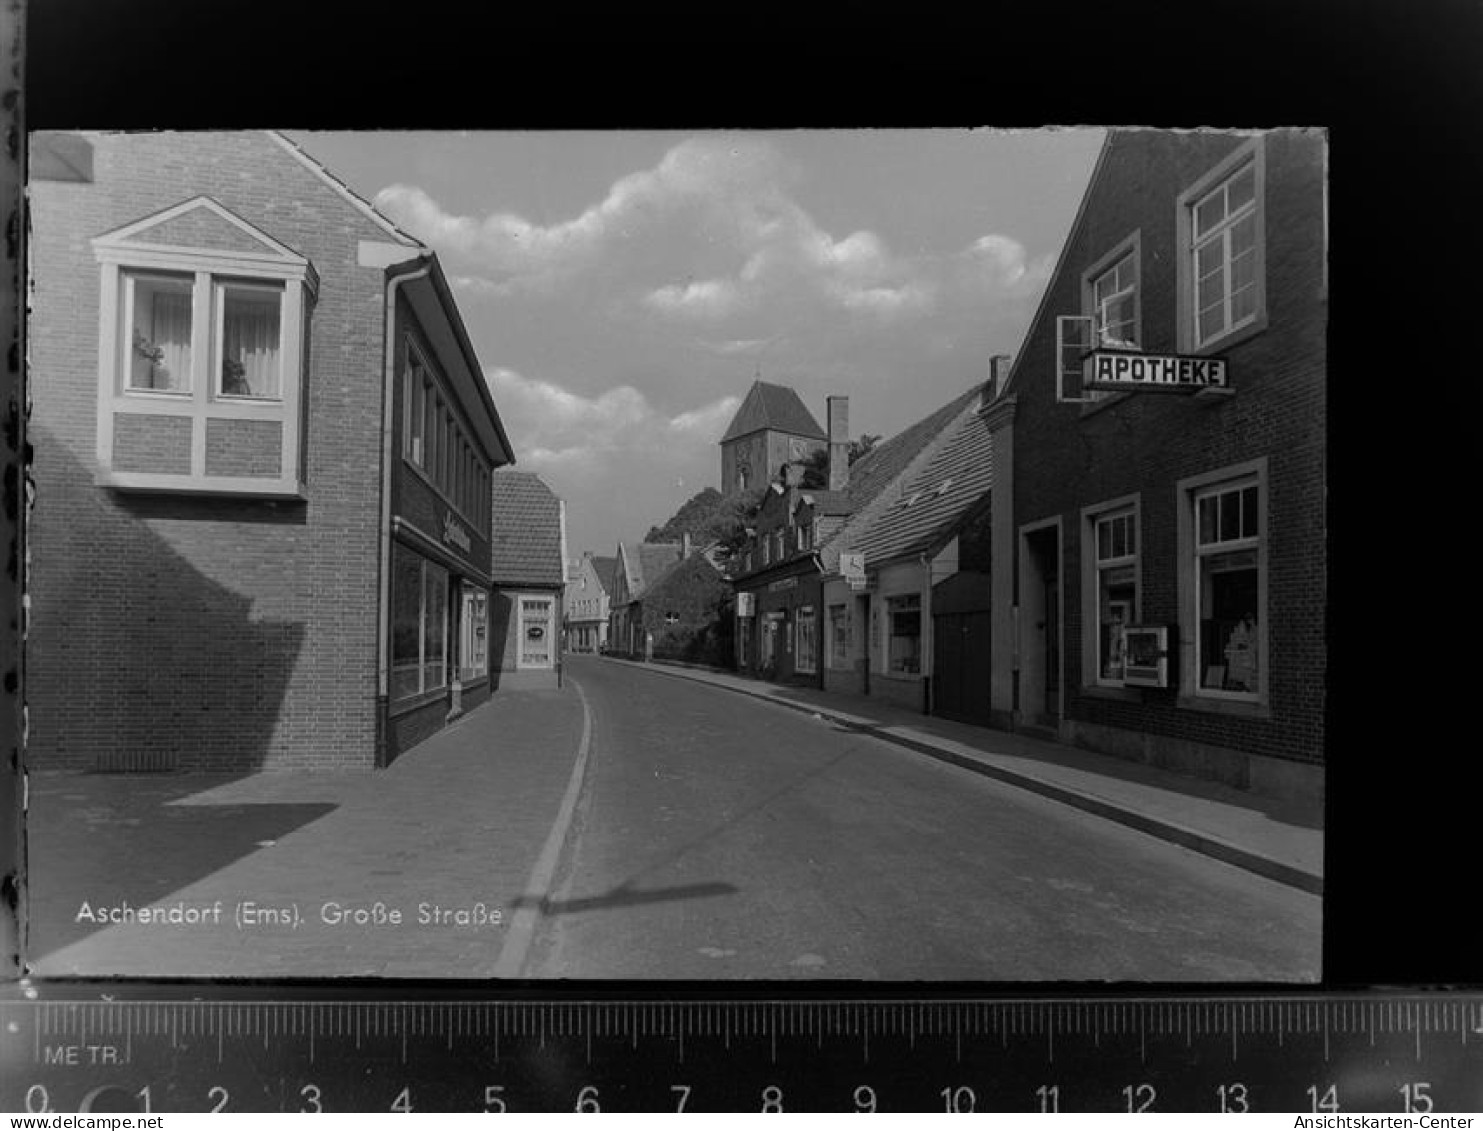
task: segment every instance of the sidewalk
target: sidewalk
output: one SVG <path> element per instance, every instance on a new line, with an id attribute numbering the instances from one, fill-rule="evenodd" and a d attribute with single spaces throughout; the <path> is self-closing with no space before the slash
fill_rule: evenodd
<path id="1" fill-rule="evenodd" d="M 30 777 L 30 968 L 40 976 L 296 977 L 300 976 L 497 977 L 519 963 L 522 911 L 547 893 L 528 890 L 564 807 L 583 737 L 586 708 L 576 688 L 502 692 L 380 771 L 335 773 L 183 774 L 43 774 Z M 123 906 L 179 909 L 180 922 L 96 921 Z"/>
<path id="2" fill-rule="evenodd" d="M 663 662 L 645 664 L 609 657 L 613 662 L 632 663 L 663 677 L 690 679 L 830 719 L 861 732 L 1088 811 L 1310 893 L 1323 893 L 1323 816 L 1321 805 L 1283 802 L 1256 796 L 1229 786 L 1048 741 L 920 714 L 871 698 L 775 684 L 718 671 Z"/>

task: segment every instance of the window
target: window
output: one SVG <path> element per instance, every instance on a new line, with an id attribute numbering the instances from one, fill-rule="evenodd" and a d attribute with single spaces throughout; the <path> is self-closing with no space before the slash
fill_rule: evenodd
<path id="1" fill-rule="evenodd" d="M 1180 483 L 1181 615 L 1189 629 L 1181 634 L 1183 705 L 1219 710 L 1241 710 L 1264 705 L 1267 694 L 1266 460 L 1184 481 Z"/>
<path id="2" fill-rule="evenodd" d="M 817 669 L 817 621 L 814 606 L 802 606 L 798 610 L 795 620 L 796 635 L 795 650 L 795 670 L 804 673 L 814 673 Z"/>
<path id="3" fill-rule="evenodd" d="M 302 373 L 317 278 L 310 262 L 206 197 L 201 196 L 92 240 L 100 271 L 96 450 L 98 482 L 116 489 L 303 498 Z M 191 228 L 211 234 L 210 241 L 251 250 L 181 247 L 171 241 L 149 242 L 151 229 L 188 215 Z"/>
<path id="4" fill-rule="evenodd" d="M 1141 234 L 1137 230 L 1090 265 L 1082 275 L 1082 314 L 1057 317 L 1058 402 L 1092 402 L 1108 395 L 1105 391 L 1083 388 L 1083 358 L 1093 349 L 1138 349 L 1141 345 L 1141 315 L 1140 284 Z"/>
<path id="5" fill-rule="evenodd" d="M 552 629 L 553 613 L 553 599 L 549 597 L 520 597 L 519 602 L 519 620 L 518 667 L 522 669 L 537 668 L 550 668 L 554 666 L 554 649 Z"/>
<path id="6" fill-rule="evenodd" d="M 1201 690 L 1255 695 L 1258 689 L 1261 664 L 1259 640 L 1258 487 L 1253 481 L 1202 492 L 1195 497 L 1196 569 L 1197 668 Z"/>
<path id="7" fill-rule="evenodd" d="M 1266 316 L 1264 286 L 1264 155 L 1259 139 L 1252 139 L 1179 197 L 1179 227 L 1181 244 L 1179 298 L 1181 343 L 1191 350 L 1210 348 L 1242 330 L 1264 326 Z"/>
<path id="8" fill-rule="evenodd" d="M 193 329 L 192 325 L 193 275 L 158 275 L 124 271 L 125 314 L 122 324 L 128 358 L 124 370 L 127 391 L 189 393 L 191 389 Z"/>
<path id="9" fill-rule="evenodd" d="M 771 560 L 771 549 L 772 539 L 770 532 L 763 536 L 761 542 L 761 563 L 764 567 L 770 564 Z"/>
<path id="10" fill-rule="evenodd" d="M 889 635 L 887 649 L 888 670 L 894 674 L 916 674 L 920 672 L 921 650 L 921 601 L 919 593 L 888 598 L 887 607 Z"/>
<path id="11" fill-rule="evenodd" d="M 451 401 L 442 397 L 440 382 L 416 345 L 408 341 L 408 355 L 403 384 L 403 457 L 420 469 L 424 478 L 475 530 L 488 536 L 489 475 Z"/>
<path id="12" fill-rule="evenodd" d="M 1137 349 L 1139 344 L 1137 269 L 1136 255 L 1131 252 L 1122 257 L 1111 267 L 1100 273 L 1090 284 L 1090 297 L 1096 344 L 1100 348 Z"/>
<path id="13" fill-rule="evenodd" d="M 217 394 L 230 397 L 251 397 L 274 400 L 280 399 L 282 392 L 282 287 L 232 283 L 217 283 L 215 290 L 216 333 L 215 340 L 217 355 L 213 370 L 218 376 Z"/>
<path id="14" fill-rule="evenodd" d="M 1137 622 L 1139 613 L 1138 594 L 1138 512 L 1135 505 L 1117 505 L 1112 508 L 1088 513 L 1084 527 L 1090 540 L 1091 552 L 1087 558 L 1090 571 L 1090 604 L 1097 629 L 1096 634 L 1087 634 L 1086 682 L 1110 686 L 1122 686 L 1124 677 L 1123 629 Z"/>
<path id="15" fill-rule="evenodd" d="M 831 605 L 828 612 L 830 639 L 830 666 L 836 668 L 848 667 L 850 660 L 851 639 L 850 622 L 846 604 Z"/>
<path id="16" fill-rule="evenodd" d="M 393 702 L 412 698 L 444 687 L 447 683 L 445 657 L 448 575 L 444 568 L 421 557 L 398 542 L 393 548 L 392 577 L 392 661 L 390 696 Z"/>
<path id="17" fill-rule="evenodd" d="M 488 595 L 486 591 L 465 583 L 462 588 L 462 606 L 460 630 L 460 682 L 467 682 L 484 677 L 488 670 Z"/>

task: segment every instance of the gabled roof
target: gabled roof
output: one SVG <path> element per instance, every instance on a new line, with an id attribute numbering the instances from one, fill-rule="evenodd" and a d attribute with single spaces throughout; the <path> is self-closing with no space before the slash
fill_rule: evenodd
<path id="1" fill-rule="evenodd" d="M 559 587 L 565 584 L 562 539 L 562 510 L 560 500 L 536 474 L 501 469 L 494 472 L 491 485 L 492 501 L 491 575 L 497 586 L 529 585 Z"/>
<path id="2" fill-rule="evenodd" d="M 614 574 L 617 564 L 617 556 L 598 556 L 594 555 L 591 559 L 594 572 L 603 590 L 607 595 L 611 596 L 613 589 Z"/>
<path id="3" fill-rule="evenodd" d="M 721 443 L 762 430 L 769 430 L 810 438 L 827 439 L 825 432 L 792 388 L 756 380 L 753 384 L 722 438 Z"/>
<path id="4" fill-rule="evenodd" d="M 639 599 L 653 581 L 680 558 L 682 548 L 679 543 L 667 543 L 619 542 L 619 561 L 623 570 L 630 600 Z"/>
<path id="5" fill-rule="evenodd" d="M 924 551 L 942 541 L 960 519 L 985 497 L 992 484 L 991 433 L 981 417 L 970 404 L 949 426 L 950 432 L 926 464 L 905 483 L 900 497 L 851 539 L 851 550 L 865 554 L 867 566 Z"/>

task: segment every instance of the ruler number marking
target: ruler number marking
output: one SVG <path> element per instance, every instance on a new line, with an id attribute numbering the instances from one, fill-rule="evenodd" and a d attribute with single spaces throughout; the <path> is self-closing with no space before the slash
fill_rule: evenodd
<path id="1" fill-rule="evenodd" d="M 1306 1089 L 1311 1105 L 1310 1110 L 1315 1113 L 1320 1111 L 1331 1112 L 1339 1112 L 1340 1108 L 1336 1084 L 1330 1084 L 1321 1093 L 1318 1085 L 1311 1085 Z"/>
<path id="2" fill-rule="evenodd" d="M 1430 1093 L 1431 1082 L 1423 1081 L 1417 1081 L 1402 1085 L 1399 1090 L 1403 1098 L 1404 1110 L 1408 1113 L 1429 1113 L 1434 1109 Z"/>
<path id="3" fill-rule="evenodd" d="M 678 1097 L 675 1112 L 680 1113 L 684 1112 L 691 1092 L 691 1087 L 686 1084 L 672 1084 L 670 1087 L 670 1092 Z"/>
<path id="4" fill-rule="evenodd" d="M 874 1113 L 877 1109 L 877 1097 L 873 1088 L 868 1085 L 862 1085 L 854 1088 L 853 1097 L 856 1112 Z"/>
<path id="5" fill-rule="evenodd" d="M 976 1094 L 970 1086 L 949 1087 L 942 1088 L 940 1094 L 944 1099 L 946 1113 L 971 1113 L 975 1111 L 976 1103 Z"/>
<path id="6" fill-rule="evenodd" d="M 579 1090 L 574 1111 L 581 1113 L 596 1113 L 601 1111 L 599 1099 L 599 1089 L 592 1085 L 586 1085 Z"/>
<path id="7" fill-rule="evenodd" d="M 1126 1113 L 1139 1113 L 1147 1111 L 1152 1107 L 1157 1097 L 1156 1088 L 1151 1084 L 1143 1082 L 1136 1085 L 1127 1085 L 1123 1087 L 1122 1093 L 1126 1102 Z"/>
<path id="8" fill-rule="evenodd" d="M 1221 1113 L 1247 1113 L 1249 1109 L 1247 1085 L 1241 1082 L 1234 1082 L 1220 1085 L 1216 1088 Z"/>
<path id="9" fill-rule="evenodd" d="M 1050 1085 L 1042 1085 L 1036 1089 L 1036 1095 L 1041 1113 L 1059 1113 L 1060 1085 L 1052 1084 Z"/>
<path id="10" fill-rule="evenodd" d="M 229 1092 L 224 1086 L 214 1085 L 208 1091 L 208 1100 L 214 1101 L 215 1105 L 211 1109 L 211 1113 L 219 1113 L 226 1109 L 229 1099 Z"/>

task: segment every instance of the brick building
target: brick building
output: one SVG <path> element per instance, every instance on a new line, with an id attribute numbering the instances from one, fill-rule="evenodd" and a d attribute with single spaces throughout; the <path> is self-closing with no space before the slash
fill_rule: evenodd
<path id="1" fill-rule="evenodd" d="M 994 436 L 993 560 L 993 631 L 992 710 L 999 725 L 1044 728 L 1083 746 L 1204 773 L 1263 792 L 1314 795 L 1322 790 L 1325 666 L 1326 156 L 1320 134 L 1289 129 L 1251 135 L 1114 130 L 1106 140 L 1051 282 L 1003 393 L 985 414 Z"/>
<path id="2" fill-rule="evenodd" d="M 756 380 L 751 387 L 721 439 L 721 494 L 730 495 L 756 489 L 777 478 L 784 464 L 804 461 L 826 445 L 827 439 L 823 430 L 792 388 Z"/>
<path id="3" fill-rule="evenodd" d="M 491 628 L 495 686 L 502 688 L 553 688 L 558 685 L 561 654 L 561 603 L 565 585 L 566 538 L 564 504 L 537 475 L 502 469 L 492 477 L 493 538 L 491 568 L 494 590 Z"/>
<path id="4" fill-rule="evenodd" d="M 31 137 L 30 359 L 37 496 L 30 527 L 32 604 L 28 648 L 31 764 L 39 770 L 343 768 L 384 764 L 487 694 L 488 494 L 491 471 L 514 456 L 436 256 L 382 217 L 282 135 L 258 134 L 38 134 Z"/>

